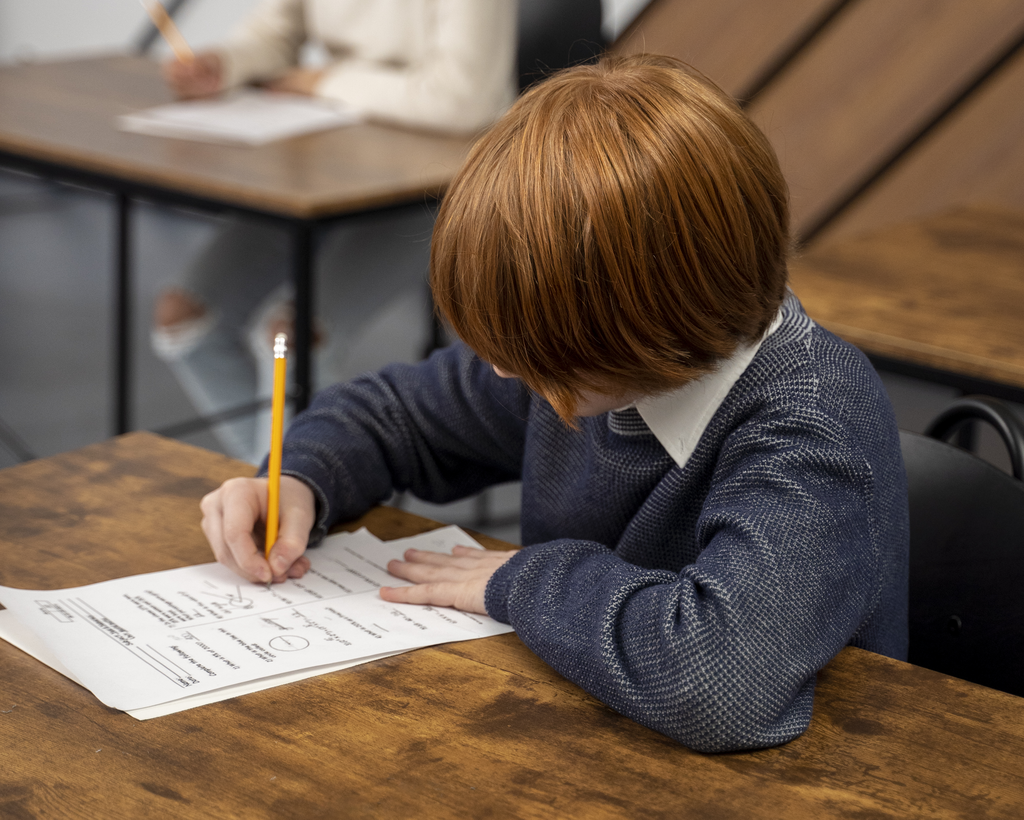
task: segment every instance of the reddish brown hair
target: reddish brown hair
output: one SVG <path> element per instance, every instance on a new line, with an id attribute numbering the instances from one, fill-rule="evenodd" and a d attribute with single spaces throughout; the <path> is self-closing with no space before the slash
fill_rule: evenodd
<path id="1" fill-rule="evenodd" d="M 436 307 L 458 335 L 484 359 L 524 380 L 570 422 L 582 392 L 652 394 L 672 389 L 708 372 L 740 343 L 761 336 L 784 298 L 788 244 L 787 190 L 770 143 L 725 93 L 697 71 L 671 58 L 643 55 L 569 69 L 530 89 L 476 145 L 442 203 L 432 243 L 431 280 Z"/>

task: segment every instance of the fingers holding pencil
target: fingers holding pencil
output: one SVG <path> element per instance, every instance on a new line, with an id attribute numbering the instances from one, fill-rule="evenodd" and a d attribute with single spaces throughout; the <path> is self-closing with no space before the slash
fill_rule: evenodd
<path id="1" fill-rule="evenodd" d="M 211 96 L 222 90 L 222 65 L 220 56 L 214 52 L 198 53 L 189 63 L 178 59 L 172 59 L 164 63 L 162 70 L 164 79 L 178 98 L 187 99 Z"/>
<path id="2" fill-rule="evenodd" d="M 310 567 L 309 559 L 304 555 L 308 542 L 310 533 L 315 522 L 315 502 L 312 490 L 303 482 L 289 476 L 282 476 L 280 492 L 280 522 L 278 536 L 269 555 L 269 562 L 274 581 L 282 581 L 286 578 L 301 578 Z"/>
<path id="3" fill-rule="evenodd" d="M 315 502 L 312 490 L 302 482 L 289 476 L 282 476 L 280 491 L 280 525 L 277 538 L 268 557 L 263 549 L 262 525 L 266 518 L 268 495 L 267 478 L 237 478 L 229 480 L 203 498 L 201 505 L 203 516 L 201 525 L 217 561 L 248 580 L 260 583 L 302 577 L 310 565 L 304 554 L 310 533 L 315 521 Z"/>
<path id="4" fill-rule="evenodd" d="M 315 503 L 312 490 L 298 479 L 282 475 L 282 459 L 287 379 L 287 339 L 285 333 L 277 333 L 274 344 L 274 379 L 272 405 L 272 425 L 267 477 L 263 479 L 231 479 L 201 501 L 203 514 L 202 527 L 218 560 L 243 577 L 270 585 L 272 581 L 301 577 L 309 568 L 309 561 L 303 556 L 314 521 Z M 264 522 L 264 537 L 259 539 L 257 529 Z M 258 540 L 263 541 L 263 556 L 259 555 Z"/>
<path id="5" fill-rule="evenodd" d="M 166 10 L 160 0 L 140 0 L 140 4 L 145 8 L 155 26 L 174 53 L 174 59 L 167 61 L 162 68 L 165 80 L 179 98 L 190 98 L 208 96 L 220 92 L 222 84 L 222 64 L 219 55 L 213 52 L 208 52 L 198 55 L 194 53 Z"/>

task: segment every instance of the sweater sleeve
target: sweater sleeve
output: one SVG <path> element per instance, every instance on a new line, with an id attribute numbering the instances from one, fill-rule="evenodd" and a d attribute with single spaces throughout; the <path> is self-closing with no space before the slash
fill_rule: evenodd
<path id="1" fill-rule="evenodd" d="M 329 68 L 317 87 L 318 95 L 345 101 L 382 120 L 411 126 L 470 132 L 490 124 L 511 104 L 515 94 L 516 4 L 510 0 L 437 0 L 430 18 L 424 53 L 401 65 L 365 60 L 342 60 Z"/>
<path id="2" fill-rule="evenodd" d="M 280 76 L 297 63 L 300 49 L 306 38 L 306 30 L 303 0 L 264 0 L 232 34 L 228 41 L 219 49 L 223 64 L 223 86 L 229 88 L 249 82 L 272 79 Z"/>
<path id="3" fill-rule="evenodd" d="M 353 519 L 397 491 L 409 490 L 424 500 L 440 503 L 460 498 L 494 484 L 520 477 L 526 423 L 531 397 L 517 380 L 501 379 L 465 346 L 460 343 L 434 353 L 427 361 L 414 365 L 392 365 L 379 372 L 321 391 L 309 408 L 292 422 L 284 442 L 282 472 L 300 478 L 312 487 L 318 499 L 318 519 L 313 541 L 337 521 Z"/>
<path id="4" fill-rule="evenodd" d="M 559 540 L 525 548 L 494 574 L 485 593 L 488 613 L 514 627 L 523 641 L 558 671 L 618 711 L 697 750 L 712 752 L 768 747 L 793 739 L 805 730 L 811 718 L 815 673 L 849 642 L 875 604 L 880 585 L 877 529 L 871 498 L 876 488 L 872 469 L 853 436 L 837 422 L 812 412 L 799 423 L 747 424 L 733 432 L 720 450 L 710 487 L 697 520 L 698 559 L 677 573 L 628 564 L 606 546 L 588 541 Z"/>

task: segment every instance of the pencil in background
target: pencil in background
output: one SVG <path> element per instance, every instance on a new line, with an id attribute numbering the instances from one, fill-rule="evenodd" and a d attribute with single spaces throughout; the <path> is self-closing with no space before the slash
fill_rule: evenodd
<path id="1" fill-rule="evenodd" d="M 153 23 L 167 42 L 179 62 L 190 63 L 195 59 L 194 53 L 162 4 L 159 0 L 140 0 L 140 2 L 147 11 Z"/>

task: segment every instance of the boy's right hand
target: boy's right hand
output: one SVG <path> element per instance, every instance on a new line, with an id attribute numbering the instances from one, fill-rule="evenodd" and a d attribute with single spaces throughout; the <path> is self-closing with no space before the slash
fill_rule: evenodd
<path id="1" fill-rule="evenodd" d="M 169 60 L 163 64 L 162 71 L 165 81 L 179 98 L 186 99 L 210 96 L 219 92 L 222 86 L 222 65 L 220 56 L 215 52 L 204 52 L 196 55 L 192 62 L 183 62 L 176 59 Z"/>
<path id="2" fill-rule="evenodd" d="M 254 532 L 264 524 L 266 517 L 268 483 L 266 478 L 232 478 L 203 498 L 200 505 L 203 515 L 201 526 L 218 561 L 246 579 L 261 583 L 302 577 L 311 565 L 304 555 L 310 532 L 315 522 L 315 500 L 312 490 L 303 482 L 290 476 L 281 476 L 279 537 L 271 552 L 269 565 L 264 555 L 261 537 L 258 544 Z"/>

